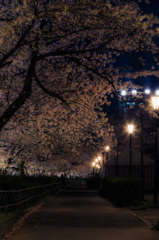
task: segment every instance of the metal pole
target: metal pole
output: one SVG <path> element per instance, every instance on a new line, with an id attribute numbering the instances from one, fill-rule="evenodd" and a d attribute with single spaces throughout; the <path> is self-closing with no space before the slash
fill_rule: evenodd
<path id="1" fill-rule="evenodd" d="M 102 171 L 102 176 L 105 177 L 104 166 L 104 162 L 105 152 L 101 153 L 103 154 L 103 158 Z"/>
<path id="2" fill-rule="evenodd" d="M 143 151 L 143 110 L 142 108 L 141 119 L 141 161 L 140 166 L 141 164 L 140 168 L 141 166 L 140 171 L 140 176 L 142 183 L 144 189 L 144 166 Z"/>
<path id="3" fill-rule="evenodd" d="M 108 150 L 106 153 L 106 163 L 105 166 L 106 166 L 105 170 L 106 168 L 105 172 L 107 173 L 106 178 L 108 175 L 108 166 L 107 168 L 108 164 L 107 166 L 108 158 Z"/>
<path id="4" fill-rule="evenodd" d="M 130 156 L 130 176 L 132 176 L 132 135 L 130 132 L 130 146 L 129 150 Z"/>
<path id="5" fill-rule="evenodd" d="M 107 152 L 107 163 L 108 161 L 108 150 Z"/>
<path id="6" fill-rule="evenodd" d="M 153 203 L 157 205 L 158 203 L 158 140 L 157 125 L 157 117 L 155 120 L 155 157 L 154 172 L 154 182 L 153 197 Z"/>
<path id="7" fill-rule="evenodd" d="M 101 153 L 103 154 L 103 170 L 104 168 L 104 153 L 106 152 Z"/>
<path id="8" fill-rule="evenodd" d="M 118 177 L 118 139 L 117 142 L 117 150 L 116 163 L 116 173 Z"/>
<path id="9" fill-rule="evenodd" d="M 117 172 L 116 159 L 116 155 L 114 153 L 114 162 L 115 166 L 114 164 L 115 168 L 114 171 L 115 169 L 114 173 L 115 171 L 115 176 L 117 176 Z"/>

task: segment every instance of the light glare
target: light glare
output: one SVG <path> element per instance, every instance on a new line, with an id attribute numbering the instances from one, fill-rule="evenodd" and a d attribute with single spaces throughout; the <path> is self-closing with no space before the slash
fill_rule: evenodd
<path id="1" fill-rule="evenodd" d="M 109 146 L 106 146 L 106 151 L 109 151 Z"/>
<path id="2" fill-rule="evenodd" d="M 132 125 L 128 125 L 128 130 L 130 134 L 132 134 L 134 125 L 130 124 Z"/>
<path id="3" fill-rule="evenodd" d="M 159 109 L 159 97 L 152 97 L 151 100 L 152 98 L 152 102 L 154 109 Z"/>
<path id="4" fill-rule="evenodd" d="M 127 93 L 126 90 L 122 90 L 121 93 L 122 96 L 126 96 Z"/>
<path id="5" fill-rule="evenodd" d="M 158 96 L 159 96 L 159 90 L 156 90 L 155 94 Z"/>
<path id="6" fill-rule="evenodd" d="M 145 92 L 145 94 L 150 94 L 150 89 L 146 89 Z"/>
<path id="7" fill-rule="evenodd" d="M 133 89 L 135 90 L 132 90 L 132 95 L 136 95 L 137 94 L 137 90 Z"/>

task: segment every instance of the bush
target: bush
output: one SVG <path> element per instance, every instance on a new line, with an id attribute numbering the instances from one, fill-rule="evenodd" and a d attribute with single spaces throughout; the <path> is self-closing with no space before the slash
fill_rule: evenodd
<path id="1" fill-rule="evenodd" d="M 111 178 L 107 178 L 103 179 L 102 184 L 102 195 L 107 198 L 111 201 L 116 205 L 121 207 L 141 203 L 141 202 L 143 199 L 143 190 L 141 180 L 137 178 L 133 177 L 124 178 L 120 177 L 109 177 Z"/>
<path id="2" fill-rule="evenodd" d="M 89 177 L 87 180 L 87 188 L 89 189 L 96 190 L 94 189 L 99 189 L 100 188 L 101 178 L 98 176 L 92 176 L 94 177 Z"/>
<path id="3" fill-rule="evenodd" d="M 15 190 L 27 188 L 36 186 L 43 185 L 51 183 L 54 183 L 58 181 L 57 177 L 52 177 L 44 176 L 40 175 L 36 177 L 34 176 L 27 176 L 17 175 L 17 176 L 1 174 L 0 177 L 0 190 Z"/>

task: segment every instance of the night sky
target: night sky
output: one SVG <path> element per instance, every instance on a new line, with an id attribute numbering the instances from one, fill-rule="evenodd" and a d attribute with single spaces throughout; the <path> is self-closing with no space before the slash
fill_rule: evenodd
<path id="1" fill-rule="evenodd" d="M 130 79 L 134 84 L 141 85 L 145 90 L 145 88 L 149 88 L 153 91 L 156 91 L 154 90 L 159 89 L 159 80 L 157 77 L 153 75 L 153 76 L 142 77 L 135 79 Z M 155 0 L 150 0 L 151 2 L 150 4 L 140 3 L 139 4 L 143 12 L 147 12 L 149 14 L 153 13 L 154 15 L 159 17 L 159 1 Z M 118 99 L 116 95 L 115 95 L 110 106 L 109 107 L 105 106 L 104 107 L 104 111 L 108 113 L 108 115 L 113 113 L 114 112 L 118 111 Z M 137 69 L 138 66 L 136 65 L 135 67 L 135 61 L 134 63 L 131 59 L 127 59 L 127 57 L 124 59 L 119 59 L 119 61 L 121 65 L 125 65 L 129 60 L 129 63 L 133 65 L 133 67 Z M 153 60 L 147 62 L 146 69 L 151 69 L 151 68 L 153 64 Z"/>

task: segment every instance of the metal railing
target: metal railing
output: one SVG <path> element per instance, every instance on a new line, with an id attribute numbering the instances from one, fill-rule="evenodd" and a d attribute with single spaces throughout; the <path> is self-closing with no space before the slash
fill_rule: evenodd
<path id="1" fill-rule="evenodd" d="M 8 207 L 21 205 L 21 204 L 39 196 L 43 195 L 47 193 L 58 189 L 63 186 L 63 183 L 59 182 L 59 183 L 46 184 L 46 185 L 39 186 L 27 188 L 26 189 L 14 190 L 0 191 L 0 209 Z"/>

